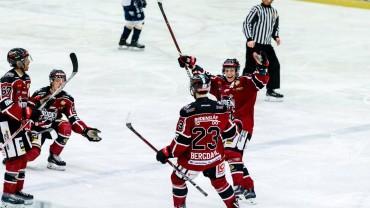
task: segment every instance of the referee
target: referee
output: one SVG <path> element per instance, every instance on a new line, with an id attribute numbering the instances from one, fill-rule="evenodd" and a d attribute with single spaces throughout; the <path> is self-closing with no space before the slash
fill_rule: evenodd
<path id="1" fill-rule="evenodd" d="M 279 30 L 279 16 L 277 10 L 271 6 L 273 0 L 262 0 L 262 3 L 253 7 L 247 16 L 243 24 L 243 31 L 247 39 L 246 48 L 246 61 L 244 70 L 242 74 L 249 74 L 255 71 L 256 64 L 252 56 L 253 52 L 257 52 L 264 51 L 267 55 L 268 59 L 270 63 L 269 68 L 270 79 L 267 85 L 266 97 L 266 101 L 283 101 L 283 95 L 276 92 L 275 89 L 280 88 L 280 64 L 275 52 L 271 44 L 271 37 L 275 40 L 278 46 L 280 45 Z"/>

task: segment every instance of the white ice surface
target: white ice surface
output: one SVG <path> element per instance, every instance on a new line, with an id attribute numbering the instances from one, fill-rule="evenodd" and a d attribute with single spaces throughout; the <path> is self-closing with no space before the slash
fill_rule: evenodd
<path id="1" fill-rule="evenodd" d="M 73 134 L 61 156 L 67 163 L 67 170 L 63 173 L 46 169 L 49 141 L 44 145 L 43 152 L 37 160 L 28 164 L 26 175 L 25 191 L 34 194 L 36 200 L 44 207 L 67 207 L 71 208 L 100 207 L 164 208 L 172 206 L 170 175 L 171 167 L 157 162 L 153 151 L 125 127 L 125 120 L 129 111 L 135 110 L 132 121 L 135 128 L 158 149 L 170 143 L 173 135 L 180 108 L 194 99 L 189 95 L 187 74 L 177 64 L 178 53 L 169 33 L 156 1 L 149 1 L 145 13 L 147 17 L 140 41 L 146 48 L 144 52 L 116 50 L 124 22 L 120 0 L 79 0 L 0 0 L 0 74 L 10 70 L 5 54 L 13 47 L 22 47 L 29 51 L 33 59 L 29 73 L 32 79 L 31 92 L 48 84 L 48 74 L 52 68 L 62 68 L 69 74 L 71 70 L 69 52 L 76 52 L 79 62 L 79 72 L 64 89 L 75 97 L 78 114 L 89 126 L 100 128 L 103 139 L 100 143 L 91 143 L 78 134 Z M 282 44 L 275 48 L 281 63 L 281 91 L 285 96 L 283 103 L 268 103 L 264 101 L 265 89 L 259 93 L 255 109 L 255 131 L 244 157 L 255 184 L 259 208 L 275 208 L 348 207 L 365 208 L 370 207 L 370 19 L 370 10 L 357 9 L 285 0 L 280 0 L 273 3 L 280 13 L 280 33 Z M 221 73 L 221 65 L 226 58 L 238 58 L 244 64 L 245 37 L 242 31 L 242 22 L 252 6 L 261 1 L 234 1 L 209 0 L 163 1 L 163 5 L 182 52 L 198 57 L 198 64 L 214 74 Z M 187 204 L 190 208 L 212 208 L 225 207 L 206 177 L 200 176 L 194 181 L 210 194 L 206 198 L 189 184 Z M 0 166 L 0 178 L 4 172 L 4 166 Z"/>

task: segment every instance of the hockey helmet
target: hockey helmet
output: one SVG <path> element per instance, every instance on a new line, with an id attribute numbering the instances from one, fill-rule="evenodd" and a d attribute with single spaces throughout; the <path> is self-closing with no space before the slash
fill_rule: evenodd
<path id="1" fill-rule="evenodd" d="M 224 75 L 225 69 L 225 68 L 234 67 L 235 69 L 236 76 L 238 77 L 240 68 L 240 65 L 238 60 L 234 58 L 230 59 L 229 58 L 225 60 L 223 64 L 222 72 Z"/>
<path id="2" fill-rule="evenodd" d="M 30 56 L 27 50 L 26 50 L 22 48 L 14 48 L 10 50 L 7 55 L 7 60 L 11 67 L 17 67 L 17 62 L 20 61 L 23 63 L 24 63 L 25 58 L 29 57 Z M 32 61 L 32 58 L 31 59 Z"/>
<path id="3" fill-rule="evenodd" d="M 49 79 L 50 83 L 54 81 L 52 80 L 59 78 L 63 78 L 65 82 L 66 80 L 66 75 L 64 71 L 59 69 L 54 69 L 50 72 L 49 76 Z"/>
<path id="4" fill-rule="evenodd" d="M 191 78 L 191 85 L 190 90 L 192 95 L 195 95 L 195 93 L 202 94 L 206 94 L 209 92 L 210 86 L 210 80 L 206 75 L 202 74 L 198 74 Z"/>

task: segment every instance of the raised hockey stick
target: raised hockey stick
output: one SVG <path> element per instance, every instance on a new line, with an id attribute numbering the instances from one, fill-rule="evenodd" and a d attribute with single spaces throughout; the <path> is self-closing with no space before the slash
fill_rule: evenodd
<path id="1" fill-rule="evenodd" d="M 162 14 L 167 26 L 172 38 L 177 49 L 178 52 L 181 57 L 182 53 L 176 39 L 174 34 L 172 30 L 169 22 L 164 11 L 162 3 L 162 0 L 157 0 L 159 8 L 160 8 Z M 190 80 L 192 76 L 191 75 L 187 66 L 185 64 L 185 67 L 187 74 L 189 78 Z"/>
<path id="2" fill-rule="evenodd" d="M 130 117 L 131 115 L 131 113 L 129 113 L 126 119 L 126 126 L 135 134 L 145 143 L 153 150 L 156 152 L 158 152 L 158 150 L 149 142 L 133 128 Z M 170 165 L 178 172 L 184 177 L 182 178 L 189 182 L 198 190 L 205 196 L 207 196 L 209 195 L 192 180 L 188 177 L 180 170 L 169 160 L 167 160 L 167 163 Z"/>
<path id="3" fill-rule="evenodd" d="M 70 56 L 70 58 L 72 63 L 73 69 L 72 73 L 66 81 L 51 95 L 49 97 L 38 109 L 38 110 L 42 110 L 44 108 L 48 101 L 49 101 L 62 91 L 65 86 L 75 75 L 78 71 L 78 63 L 77 58 L 75 53 L 71 53 Z M 31 120 L 27 120 L 27 122 L 17 129 L 10 137 L 6 139 L 2 145 L 1 144 L 0 149 L 4 149 L 2 148 L 6 145 L 20 133 L 30 121 Z"/>

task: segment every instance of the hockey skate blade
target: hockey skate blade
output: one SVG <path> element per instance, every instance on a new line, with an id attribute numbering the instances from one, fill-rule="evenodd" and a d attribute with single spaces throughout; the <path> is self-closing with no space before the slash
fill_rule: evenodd
<path id="1" fill-rule="evenodd" d="M 47 166 L 48 169 L 60 171 L 65 171 L 65 167 L 63 166 L 59 166 L 53 163 L 51 163 L 49 162 Z"/>
<path id="2" fill-rule="evenodd" d="M 283 100 L 283 98 L 278 98 L 270 96 L 266 96 L 265 101 L 270 102 L 282 102 Z"/>
<path id="3" fill-rule="evenodd" d="M 124 46 L 120 46 L 119 45 L 118 50 L 128 50 L 130 48 L 128 46 L 122 45 Z"/>
<path id="4" fill-rule="evenodd" d="M 129 51 L 144 51 L 145 48 L 141 48 L 129 46 L 120 46 L 119 45 L 118 50 Z"/>
<path id="5" fill-rule="evenodd" d="M 20 205 L 16 205 L 8 203 L 2 202 L 1 208 L 23 208 L 26 207 L 22 204 Z"/>
<path id="6" fill-rule="evenodd" d="M 242 204 L 242 203 L 245 204 L 256 205 L 257 203 L 256 198 L 254 198 L 244 199 L 246 198 L 242 195 L 236 195 L 236 197 L 239 203 Z"/>

